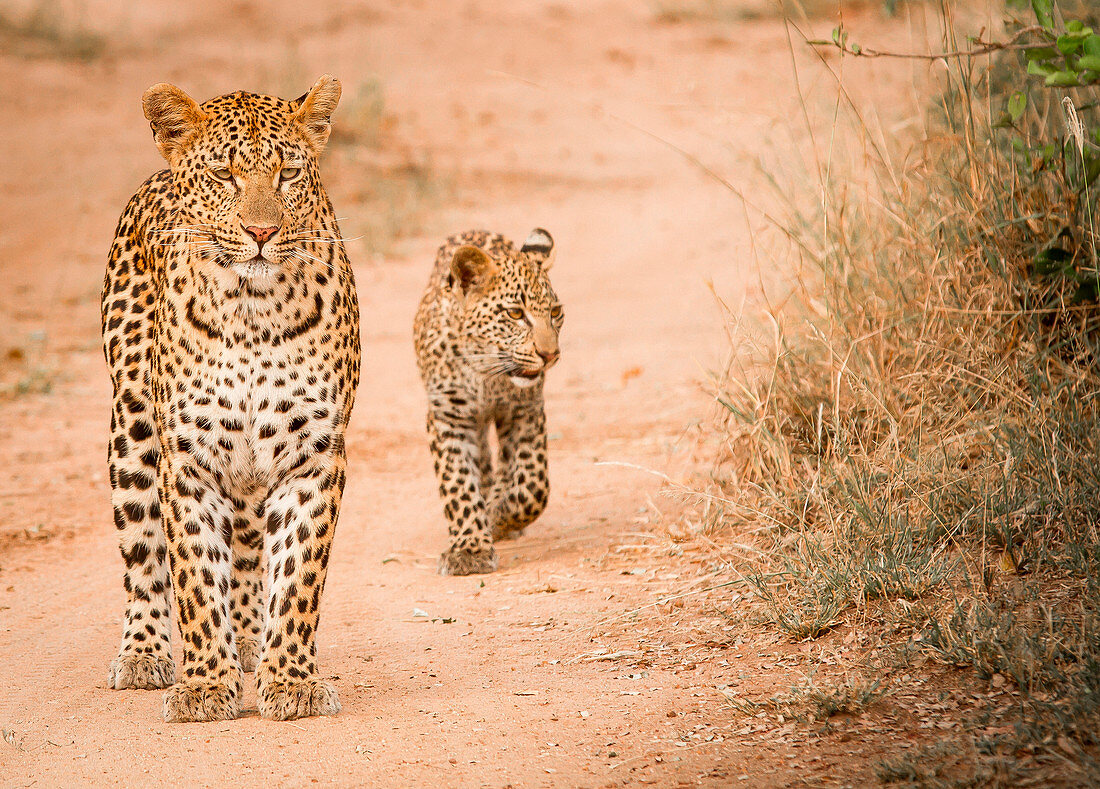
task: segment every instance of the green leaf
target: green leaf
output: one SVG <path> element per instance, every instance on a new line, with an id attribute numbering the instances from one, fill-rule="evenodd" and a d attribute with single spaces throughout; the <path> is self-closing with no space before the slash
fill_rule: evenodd
<path id="1" fill-rule="evenodd" d="M 841 31 L 839 27 L 835 27 L 832 32 L 832 39 L 833 43 L 839 46 L 840 44 L 840 37 Z"/>
<path id="2" fill-rule="evenodd" d="M 1009 98 L 1007 104 L 1007 111 L 1013 122 L 1018 122 L 1022 116 L 1026 108 L 1027 102 L 1027 95 L 1021 91 L 1015 91 Z"/>
<path id="3" fill-rule="evenodd" d="M 1053 25 L 1053 9 L 1052 0 L 1032 0 L 1031 4 L 1037 20 L 1040 25 L 1046 28 L 1051 28 Z"/>
<path id="4" fill-rule="evenodd" d="M 1056 41 L 1056 45 L 1059 51 L 1066 55 L 1070 55 L 1081 48 L 1087 36 L 1082 34 L 1067 34 L 1060 35 Z"/>
<path id="5" fill-rule="evenodd" d="M 1100 175 L 1100 157 L 1095 157 L 1089 156 L 1086 152 L 1085 159 L 1085 181 L 1086 185 L 1091 185 Z"/>
<path id="6" fill-rule="evenodd" d="M 1054 48 L 1050 47 L 1039 48 L 1026 50 L 1026 56 L 1029 62 L 1036 61 L 1048 60 L 1059 55 L 1058 51 Z"/>
<path id="7" fill-rule="evenodd" d="M 1057 70 L 1054 66 L 1036 61 L 1033 61 L 1028 64 L 1027 73 L 1033 76 L 1047 77 L 1057 72 Z"/>
<path id="8" fill-rule="evenodd" d="M 1083 23 L 1078 20 L 1068 20 L 1065 26 L 1067 31 L 1076 33 L 1081 31 L 1084 27 Z"/>
<path id="9" fill-rule="evenodd" d="M 1100 35 L 1092 34 L 1083 42 L 1083 52 L 1088 55 L 1096 55 L 1100 56 Z"/>
<path id="10" fill-rule="evenodd" d="M 1071 264 L 1074 256 L 1060 248 L 1054 247 L 1039 252 L 1033 260 L 1033 266 L 1036 273 L 1045 276 L 1060 274 L 1067 277 L 1073 272 Z"/>
<path id="11" fill-rule="evenodd" d="M 1100 71 L 1100 55 L 1087 55 L 1082 55 L 1078 61 L 1078 68 L 1094 71 Z"/>
<path id="12" fill-rule="evenodd" d="M 1078 73 L 1071 71 L 1058 71 L 1047 76 L 1045 82 L 1046 86 L 1069 87 L 1074 87 L 1079 85 Z"/>

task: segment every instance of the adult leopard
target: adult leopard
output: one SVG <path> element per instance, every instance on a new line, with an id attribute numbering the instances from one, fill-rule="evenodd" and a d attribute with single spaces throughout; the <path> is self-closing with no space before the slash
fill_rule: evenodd
<path id="1" fill-rule="evenodd" d="M 544 372 L 560 358 L 558 338 L 564 319 L 563 308 L 550 284 L 548 273 L 553 259 L 553 239 L 541 227 L 531 232 L 521 249 L 499 234 L 476 230 L 453 236 L 441 247 L 414 322 L 414 337 L 419 369 L 428 394 L 428 433 L 452 543 L 440 558 L 439 571 L 447 576 L 492 572 L 498 566 L 493 540 L 516 536 L 542 513 L 549 499 L 546 423 L 543 396 Z M 489 431 L 495 431 L 500 454 L 492 456 Z"/>
<path id="2" fill-rule="evenodd" d="M 236 91 L 199 104 L 173 85 L 155 84 L 142 97 L 156 145 L 170 166 L 142 184 L 120 218 L 109 258 L 102 303 L 104 349 L 114 388 L 109 459 L 113 510 L 125 566 L 126 612 L 121 648 L 110 668 L 108 685 L 113 689 L 167 687 L 162 714 L 168 722 L 231 719 L 239 714 L 242 672 L 256 669 L 260 716 L 279 720 L 339 712 L 336 688 L 317 674 L 315 640 L 321 594 L 345 479 L 345 431 L 358 382 L 360 361 L 357 296 L 334 213 L 317 170 L 341 91 L 338 80 L 326 75 L 296 101 Z M 172 593 L 184 650 L 178 682 L 169 644 Z"/>

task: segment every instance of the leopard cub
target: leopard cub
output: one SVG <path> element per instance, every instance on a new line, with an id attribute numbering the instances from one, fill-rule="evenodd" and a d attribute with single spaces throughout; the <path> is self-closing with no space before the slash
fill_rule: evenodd
<path id="1" fill-rule="evenodd" d="M 544 229 L 534 229 L 520 249 L 501 235 L 475 230 L 451 237 L 439 250 L 431 277 L 415 318 L 414 335 L 418 364 L 429 400 L 427 427 L 451 542 L 439 561 L 440 574 L 457 575 L 492 572 L 498 566 L 493 541 L 517 536 L 545 510 L 549 494 L 546 427 L 543 394 L 544 372 L 560 358 L 558 336 L 565 316 L 547 275 L 553 259 L 553 239 Z M 491 450 L 490 431 L 495 431 L 498 451 Z"/>

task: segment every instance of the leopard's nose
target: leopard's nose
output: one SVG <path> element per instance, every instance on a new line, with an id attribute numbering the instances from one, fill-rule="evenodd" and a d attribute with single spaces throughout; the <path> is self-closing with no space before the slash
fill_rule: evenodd
<path id="1" fill-rule="evenodd" d="M 558 359 L 560 355 L 560 351 L 556 348 L 546 350 L 538 350 L 537 352 L 545 364 L 549 365 Z"/>
<path id="2" fill-rule="evenodd" d="M 245 232 L 255 240 L 260 247 L 277 233 L 279 229 L 277 226 L 248 226 L 244 228 Z"/>

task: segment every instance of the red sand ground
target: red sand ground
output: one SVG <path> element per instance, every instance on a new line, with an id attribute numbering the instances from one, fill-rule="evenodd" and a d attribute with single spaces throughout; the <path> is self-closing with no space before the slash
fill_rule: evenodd
<path id="1" fill-rule="evenodd" d="M 0 47 L 0 251 L 5 397 L 0 403 L 0 672 L 0 786 L 203 785 L 537 786 L 862 784 L 872 780 L 870 757 L 891 747 L 875 738 L 823 742 L 815 751 L 731 735 L 741 724 L 713 688 L 740 680 L 744 689 L 782 669 L 766 659 L 775 646 L 688 650 L 685 659 L 642 668 L 583 657 L 613 645 L 594 627 L 602 619 L 692 586 L 650 553 L 621 547 L 676 517 L 676 506 L 653 507 L 661 480 L 605 460 L 667 470 L 689 427 L 707 418 L 709 402 L 699 383 L 728 352 L 709 282 L 734 306 L 756 291 L 758 280 L 741 202 L 674 151 L 635 126 L 688 150 L 759 200 L 763 198 L 754 158 L 806 148 L 784 27 L 772 10 L 740 20 L 662 23 L 658 3 L 582 0 L 380 4 L 268 2 L 145 3 L 126 10 L 101 0 L 86 3 L 86 21 L 109 38 L 106 52 L 87 63 Z M 174 81 L 200 99 L 231 90 L 304 90 L 324 71 L 343 79 L 346 112 L 360 84 L 377 77 L 387 98 L 382 148 L 369 156 L 427 163 L 447 195 L 390 254 L 371 258 L 361 241 L 351 243 L 362 307 L 365 366 L 349 439 L 349 480 L 324 601 L 319 643 L 322 671 L 335 677 L 344 709 L 338 717 L 277 724 L 257 718 L 253 691 L 240 721 L 167 726 L 160 718 L 162 693 L 106 690 L 107 665 L 117 649 L 124 598 L 110 514 L 105 458 L 110 393 L 99 345 L 98 298 L 106 252 L 118 213 L 138 183 L 161 165 L 140 110 L 139 95 L 152 82 Z M 522 540 L 503 545 L 500 571 L 484 577 L 440 578 L 433 571 L 446 536 L 423 431 L 424 404 L 411 346 L 411 318 L 437 244 L 450 232 L 483 225 L 521 239 L 536 224 L 550 229 L 559 243 L 553 278 L 566 307 L 562 362 L 547 382 L 553 492 L 550 509 Z M 328 180 L 347 237 L 361 232 L 373 207 L 358 200 L 370 175 L 346 149 L 330 158 Z M 889 98 L 890 118 L 912 111 L 905 74 L 855 63 L 853 85 Z M 798 46 L 810 108 L 828 107 L 831 81 Z M 42 367 L 51 391 L 11 395 L 11 385 Z M 896 36 L 906 28 L 867 12 L 858 19 L 877 36 Z M 766 261 L 763 276 L 785 277 L 781 263 Z M 691 628 L 666 618 L 650 626 Z M 691 737 L 722 729 L 723 738 Z"/>

